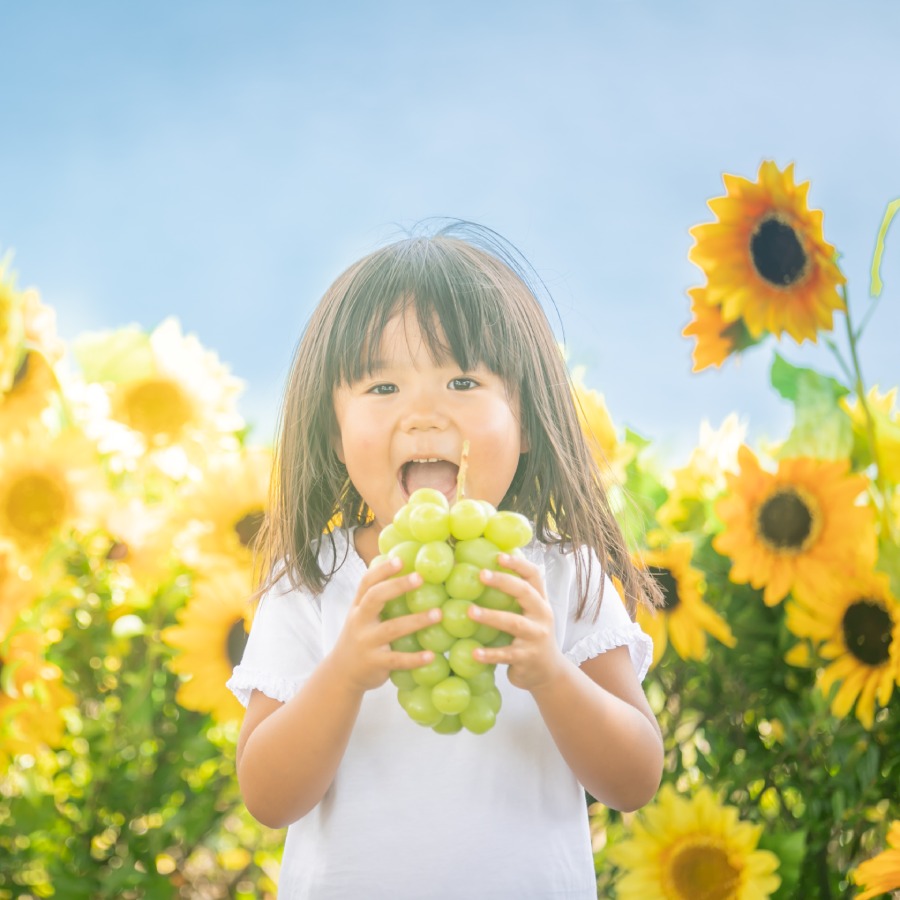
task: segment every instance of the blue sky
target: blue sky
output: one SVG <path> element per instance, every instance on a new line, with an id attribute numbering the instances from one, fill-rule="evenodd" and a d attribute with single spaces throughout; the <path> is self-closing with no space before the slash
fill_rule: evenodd
<path id="1" fill-rule="evenodd" d="M 900 117 L 898 111 L 900 4 L 885 0 L 854 3 L 595 0 L 591 2 L 336 2 L 319 6 L 285 2 L 81 3 L 8 1 L 3 4 L 2 103 L 0 250 L 12 249 L 20 284 L 36 286 L 55 309 L 63 337 L 137 322 L 149 330 L 171 313 L 248 383 L 241 407 L 260 441 L 270 438 L 290 355 L 303 324 L 327 285 L 344 267 L 419 218 L 456 215 L 496 228 L 528 257 L 555 296 L 572 363 L 586 367 L 586 382 L 604 393 L 615 420 L 650 437 L 675 458 L 683 458 L 705 417 L 717 425 L 732 410 L 749 422 L 751 440 L 785 435 L 791 412 L 767 385 L 773 345 L 757 348 L 723 370 L 690 374 L 691 342 L 679 336 L 688 319 L 687 288 L 703 280 L 688 258 L 690 226 L 711 219 L 705 200 L 722 193 L 723 171 L 754 178 L 761 159 L 795 163 L 798 180 L 811 180 L 810 203 L 825 212 L 825 235 L 840 251 L 858 321 L 868 303 L 868 275 L 875 235 L 888 201 L 900 195 Z M 867 382 L 888 386 L 900 381 L 900 224 L 889 237 L 883 272 L 886 293 L 860 348 Z M 836 371 L 826 349 L 785 340 L 779 350 L 793 363 Z"/>

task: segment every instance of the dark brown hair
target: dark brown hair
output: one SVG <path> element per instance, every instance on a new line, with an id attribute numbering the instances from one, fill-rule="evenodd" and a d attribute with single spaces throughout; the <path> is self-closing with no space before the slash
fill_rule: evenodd
<path id="1" fill-rule="evenodd" d="M 296 350 L 279 421 L 269 514 L 260 536 L 261 592 L 285 573 L 293 586 L 319 593 L 341 563 L 330 526 L 337 518 L 346 526 L 365 524 L 371 512 L 332 450 L 336 428 L 332 393 L 338 385 L 354 382 L 371 371 L 386 324 L 401 311 L 413 309 L 432 358 L 441 363 L 452 357 L 464 372 L 481 363 L 499 376 L 520 401 L 523 434 L 527 447 L 500 508 L 517 510 L 534 522 L 539 541 L 593 549 L 604 571 L 620 580 L 631 615 L 639 602 L 659 603 L 660 592 L 651 575 L 634 565 L 608 501 L 604 478 L 579 423 L 567 368 L 535 289 L 528 284 L 539 284 L 519 254 L 492 231 L 467 223 L 455 223 L 430 236 L 404 238 L 368 255 L 343 272 L 326 292 L 307 325 Z M 575 558 L 580 591 L 579 616 L 584 611 L 591 572 L 591 555 L 578 553 Z M 318 554 L 324 541 L 331 549 L 330 565 L 321 568 Z"/>

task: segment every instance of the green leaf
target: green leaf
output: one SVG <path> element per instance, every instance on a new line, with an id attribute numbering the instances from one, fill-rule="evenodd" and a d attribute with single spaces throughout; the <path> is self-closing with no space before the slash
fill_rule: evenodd
<path id="1" fill-rule="evenodd" d="M 882 537 L 879 542 L 878 559 L 875 568 L 888 574 L 892 593 L 896 596 L 900 596 L 900 545 L 886 537 Z"/>
<path id="2" fill-rule="evenodd" d="M 880 296 L 883 286 L 880 276 L 880 269 L 886 235 L 893 218 L 900 209 L 900 197 L 889 203 L 878 232 L 871 268 L 870 285 L 870 295 L 875 298 Z"/>
<path id="3" fill-rule="evenodd" d="M 772 364 L 770 376 L 773 387 L 786 399 L 791 401 L 795 408 L 795 422 L 791 433 L 777 455 L 782 458 L 808 456 L 823 459 L 836 459 L 848 456 L 853 449 L 853 432 L 851 420 L 838 401 L 850 391 L 847 387 L 835 379 L 811 369 L 795 367 L 776 354 Z"/>
<path id="4" fill-rule="evenodd" d="M 807 833 L 803 830 L 787 832 L 775 831 L 763 834 L 759 841 L 758 848 L 774 852 L 779 858 L 778 874 L 781 878 L 781 885 L 777 892 L 771 896 L 775 900 L 791 897 L 799 881 L 802 865 L 807 849 Z"/>
<path id="5" fill-rule="evenodd" d="M 132 325 L 118 330 L 86 334 L 76 339 L 73 346 L 74 355 L 86 379 L 91 382 L 109 382 L 118 383 L 151 376 L 155 373 L 156 368 L 149 336 L 137 326 Z"/>

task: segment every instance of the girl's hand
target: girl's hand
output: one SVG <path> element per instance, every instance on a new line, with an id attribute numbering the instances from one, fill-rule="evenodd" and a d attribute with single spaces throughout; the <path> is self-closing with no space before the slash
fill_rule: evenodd
<path id="1" fill-rule="evenodd" d="M 500 553 L 497 562 L 518 575 L 484 569 L 481 573 L 482 582 L 514 597 L 522 608 L 521 614 L 481 607 L 474 603 L 469 607 L 469 614 L 475 621 L 505 631 L 513 637 L 513 641 L 505 647 L 479 649 L 473 654 L 477 660 L 488 664 L 499 663 L 509 664 L 508 677 L 510 682 L 520 688 L 533 691 L 552 680 L 567 663 L 555 639 L 553 611 L 546 597 L 546 590 L 539 569 L 526 559 Z"/>
<path id="2" fill-rule="evenodd" d="M 435 609 L 382 621 L 380 615 L 385 604 L 422 584 L 422 577 L 416 573 L 401 577 L 394 577 L 402 564 L 398 559 L 390 559 L 367 571 L 362 579 L 340 635 L 330 655 L 338 672 L 342 673 L 351 689 L 363 692 L 381 686 L 393 669 L 412 669 L 430 662 L 435 655 L 430 651 L 406 652 L 392 650 L 389 643 L 441 620 L 441 609 Z"/>

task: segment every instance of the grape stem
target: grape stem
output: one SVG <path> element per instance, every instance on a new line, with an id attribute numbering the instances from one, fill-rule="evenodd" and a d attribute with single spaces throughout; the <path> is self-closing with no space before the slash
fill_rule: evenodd
<path id="1" fill-rule="evenodd" d="M 457 483 L 456 498 L 457 502 L 465 497 L 465 482 L 468 466 L 469 444 L 469 440 L 464 440 L 463 442 L 459 469 L 457 477 Z"/>

